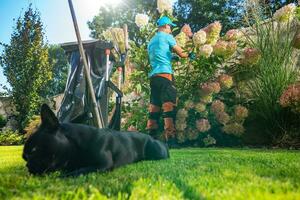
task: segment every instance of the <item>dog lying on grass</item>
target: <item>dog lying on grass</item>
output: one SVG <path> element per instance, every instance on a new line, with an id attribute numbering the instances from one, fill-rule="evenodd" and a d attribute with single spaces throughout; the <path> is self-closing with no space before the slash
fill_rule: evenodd
<path id="1" fill-rule="evenodd" d="M 27 139 L 23 151 L 23 159 L 27 162 L 26 166 L 31 174 L 42 174 L 60 170 L 67 176 L 74 176 L 95 171 L 104 171 L 111 170 L 118 167 L 143 160 L 153 160 L 166 159 L 170 156 L 167 146 L 163 143 L 152 138 L 148 135 L 136 132 L 122 132 L 106 129 L 98 129 L 94 127 L 84 125 L 68 123 L 60 123 L 54 114 L 48 106 L 44 104 L 41 109 L 41 118 L 42 122 L 38 130 Z"/>

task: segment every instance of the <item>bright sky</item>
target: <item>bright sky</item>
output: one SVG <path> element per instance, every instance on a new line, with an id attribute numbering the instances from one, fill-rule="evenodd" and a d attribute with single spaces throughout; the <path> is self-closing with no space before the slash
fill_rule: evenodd
<path id="1" fill-rule="evenodd" d="M 9 43 L 10 39 L 15 23 L 14 19 L 17 19 L 19 16 L 24 14 L 24 12 L 30 3 L 32 3 L 33 7 L 38 9 L 40 11 L 43 24 L 44 24 L 47 41 L 51 44 L 58 43 L 62 43 L 76 40 L 76 35 L 75 35 L 71 17 L 70 12 L 68 5 L 68 0 L 0 0 L 0 42 Z M 75 9 L 79 26 L 81 32 L 81 36 L 83 40 L 90 39 L 89 35 L 90 33 L 87 25 L 87 21 L 91 20 L 98 12 L 100 7 L 107 0 L 73 0 L 73 4 Z M 5 77 L 3 75 L 2 69 L 0 66 L 0 84 L 7 84 Z M 110 0 L 108 1 L 115 2 L 119 0 Z M 0 46 L 1 53 L 3 49 Z"/>

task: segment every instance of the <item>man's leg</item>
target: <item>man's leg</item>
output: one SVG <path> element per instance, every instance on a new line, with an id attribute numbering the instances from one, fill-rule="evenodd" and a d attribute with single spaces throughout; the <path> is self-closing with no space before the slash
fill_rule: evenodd
<path id="1" fill-rule="evenodd" d="M 155 139 L 159 139 L 159 134 L 158 132 L 159 126 L 158 124 L 160 116 L 160 107 L 153 104 L 150 104 L 149 107 L 149 118 L 147 122 L 147 130 L 148 130 L 150 135 Z"/>
<path id="2" fill-rule="evenodd" d="M 164 122 L 164 137 L 166 141 L 167 141 L 172 138 L 175 138 L 176 133 L 175 124 L 175 119 L 176 113 L 175 104 L 172 102 L 164 102 L 162 106 Z"/>

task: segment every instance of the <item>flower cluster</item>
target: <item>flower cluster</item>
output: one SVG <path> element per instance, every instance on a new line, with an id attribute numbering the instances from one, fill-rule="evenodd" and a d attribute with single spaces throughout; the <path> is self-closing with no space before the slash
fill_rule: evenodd
<path id="1" fill-rule="evenodd" d="M 235 108 L 234 112 L 234 116 L 236 120 L 241 122 L 246 118 L 248 117 L 248 109 L 246 107 L 239 105 L 238 104 Z"/>
<path id="2" fill-rule="evenodd" d="M 219 76 L 218 79 L 219 82 L 221 86 L 221 88 L 228 89 L 230 89 L 233 85 L 233 78 L 231 76 L 224 74 L 223 74 Z"/>
<path id="3" fill-rule="evenodd" d="M 287 107 L 291 108 L 292 111 L 296 113 L 300 113 L 300 83 L 295 84 L 291 85 L 290 85 L 283 93 L 280 98 L 280 105 L 283 107 Z"/>
<path id="4" fill-rule="evenodd" d="M 135 17 L 135 21 L 136 25 L 140 28 L 147 25 L 149 21 L 149 16 L 145 14 L 137 14 Z"/>
<path id="5" fill-rule="evenodd" d="M 200 102 L 195 105 L 195 110 L 200 113 L 205 111 L 206 109 L 206 105 Z"/>
<path id="6" fill-rule="evenodd" d="M 281 8 L 274 13 L 273 18 L 278 21 L 283 23 L 292 21 L 295 16 L 296 12 L 296 8 L 295 4 L 291 3 L 292 4 L 289 4 Z"/>
<path id="7" fill-rule="evenodd" d="M 234 41 L 229 41 L 229 42 L 221 40 L 218 40 L 216 44 L 215 44 L 213 48 L 214 48 L 214 54 L 218 56 L 221 56 L 225 58 L 229 58 L 231 56 L 236 52 L 237 48 L 237 43 Z"/>
<path id="8" fill-rule="evenodd" d="M 138 131 L 136 127 L 132 125 L 128 127 L 127 131 L 131 131 L 134 132 Z"/>
<path id="9" fill-rule="evenodd" d="M 176 117 L 176 129 L 179 131 L 183 131 L 185 130 L 187 126 L 186 119 L 188 116 L 188 111 L 185 109 L 182 109 L 178 110 Z"/>
<path id="10" fill-rule="evenodd" d="M 223 112 L 219 112 L 215 114 L 216 120 L 221 124 L 225 125 L 230 121 L 230 117 L 224 110 Z"/>
<path id="11" fill-rule="evenodd" d="M 192 102 L 194 101 L 188 100 L 187 100 L 184 105 L 185 108 L 187 109 L 191 109 L 195 107 L 194 103 Z"/>
<path id="12" fill-rule="evenodd" d="M 235 122 L 227 124 L 223 127 L 223 130 L 225 133 L 234 135 L 238 136 L 242 135 L 245 131 L 245 129 L 242 124 Z"/>
<path id="13" fill-rule="evenodd" d="M 201 48 L 200 46 L 199 53 L 200 54 L 198 55 L 203 56 L 207 58 L 210 57 L 213 51 L 213 47 L 211 45 L 207 44 L 205 46 L 204 44 Z"/>
<path id="14" fill-rule="evenodd" d="M 243 33 L 239 30 L 235 29 L 232 29 L 228 31 L 225 36 L 225 40 L 230 41 L 236 41 L 240 39 L 242 37 Z"/>
<path id="15" fill-rule="evenodd" d="M 187 128 L 187 124 L 186 120 L 188 116 L 188 111 L 185 109 L 179 109 L 176 116 L 176 122 L 175 124 L 177 132 L 176 137 L 179 143 L 181 143 L 185 141 L 185 131 L 183 131 Z"/>
<path id="16" fill-rule="evenodd" d="M 170 0 L 157 0 L 157 6 L 158 12 L 162 14 L 163 13 L 166 11 L 167 13 L 172 14 L 172 1 Z"/>
<path id="17" fill-rule="evenodd" d="M 222 29 L 222 26 L 220 22 L 218 21 L 217 21 L 213 23 L 204 28 L 203 31 L 205 31 L 207 36 L 206 39 L 207 39 L 206 42 L 208 44 L 215 45 L 218 40 L 220 37 L 220 33 Z"/>
<path id="18" fill-rule="evenodd" d="M 186 35 L 184 32 L 180 32 L 175 38 L 178 46 L 179 45 L 181 48 L 184 48 L 189 40 L 189 37 L 187 36 Z"/>
<path id="19" fill-rule="evenodd" d="M 187 138 L 190 140 L 196 140 L 197 139 L 199 135 L 199 131 L 194 129 L 189 128 L 187 131 Z"/>
<path id="20" fill-rule="evenodd" d="M 194 44 L 196 47 L 200 47 L 202 45 L 206 43 L 207 39 L 207 37 L 206 39 L 207 35 L 205 31 L 201 30 L 200 30 L 193 35 L 193 40 Z"/>
<path id="21" fill-rule="evenodd" d="M 211 126 L 208 120 L 206 119 L 201 119 L 196 121 L 196 126 L 198 131 L 203 133 L 209 131 L 211 127 Z"/>
<path id="22" fill-rule="evenodd" d="M 209 135 L 207 135 L 207 137 L 203 139 L 204 145 L 207 146 L 215 145 L 216 143 L 216 139 Z"/>
<path id="23" fill-rule="evenodd" d="M 261 54 L 259 50 L 255 48 L 246 48 L 245 50 L 244 48 L 243 54 L 242 61 L 241 59 L 241 64 L 248 65 L 254 65 L 258 63 L 261 58 Z"/>
<path id="24" fill-rule="evenodd" d="M 292 44 L 294 48 L 299 49 L 300 49 L 300 33 L 298 33 L 294 36 L 293 43 Z"/>
<path id="25" fill-rule="evenodd" d="M 218 100 L 216 100 L 211 104 L 211 108 L 210 108 L 213 113 L 216 114 L 222 112 L 226 111 L 225 110 L 225 105 L 222 101 Z"/>
<path id="26" fill-rule="evenodd" d="M 200 89 L 200 93 L 202 97 L 209 96 L 211 96 L 213 94 L 218 94 L 220 92 L 221 88 L 219 83 L 217 82 L 207 82 L 209 83 L 205 83 L 201 84 Z M 209 100 L 208 104 L 210 102 Z M 208 99 L 210 99 L 209 97 Z"/>
<path id="27" fill-rule="evenodd" d="M 191 38 L 193 35 L 193 33 L 190 26 L 187 24 L 186 24 L 182 27 L 181 32 L 185 33 L 187 37 Z"/>

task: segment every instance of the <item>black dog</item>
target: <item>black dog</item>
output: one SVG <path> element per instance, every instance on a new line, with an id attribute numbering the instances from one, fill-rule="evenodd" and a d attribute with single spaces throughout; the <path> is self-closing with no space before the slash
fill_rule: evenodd
<path id="1" fill-rule="evenodd" d="M 24 160 L 27 161 L 27 167 L 30 173 L 35 174 L 41 174 L 60 170 L 69 175 L 77 175 L 95 171 L 106 171 L 121 166 L 143 160 L 155 160 L 168 158 L 169 154 L 167 146 L 161 142 L 152 138 L 146 134 L 135 132 L 122 132 L 106 129 L 98 129 L 90 126 L 68 123 L 59 123 L 55 115 L 45 103 L 41 109 L 41 116 L 42 122 L 38 130 L 33 135 L 29 137 L 24 146 L 23 155 Z"/>

